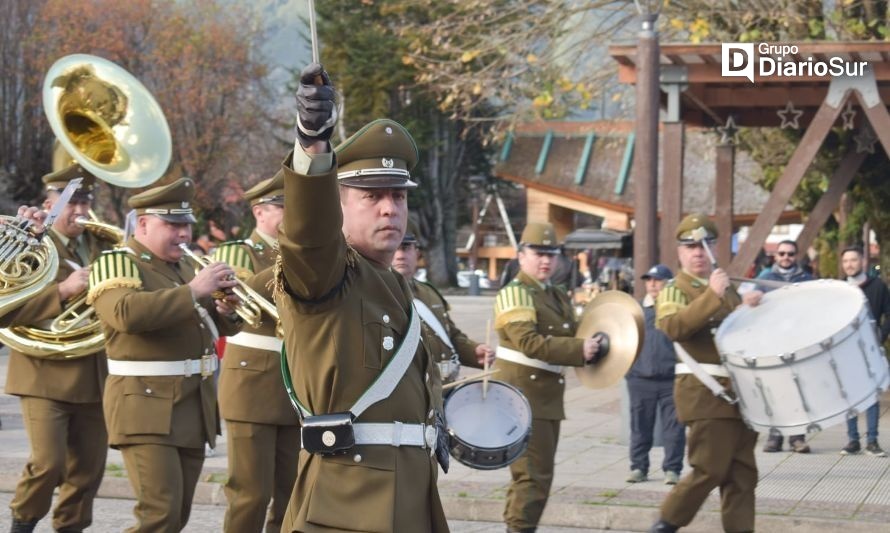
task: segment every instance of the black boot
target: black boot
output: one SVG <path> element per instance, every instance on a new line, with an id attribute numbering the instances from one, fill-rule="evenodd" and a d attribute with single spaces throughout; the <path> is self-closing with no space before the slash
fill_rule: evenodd
<path id="1" fill-rule="evenodd" d="M 71 528 L 62 528 L 56 530 L 56 533 L 83 533 L 83 530 L 79 529 Z"/>
<path id="2" fill-rule="evenodd" d="M 37 522 L 26 522 L 13 518 L 12 525 L 10 533 L 33 533 L 36 526 Z"/>
<path id="3" fill-rule="evenodd" d="M 678 531 L 678 527 L 671 524 L 665 521 L 660 519 L 650 528 L 649 533 L 675 533 Z"/>

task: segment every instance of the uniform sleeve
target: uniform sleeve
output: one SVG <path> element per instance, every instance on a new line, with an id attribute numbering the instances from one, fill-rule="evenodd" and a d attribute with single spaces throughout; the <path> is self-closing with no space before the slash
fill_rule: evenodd
<path id="1" fill-rule="evenodd" d="M 193 318 L 195 304 L 188 284 L 178 287 L 147 292 L 133 288 L 110 288 L 100 293 L 93 301 L 97 316 L 111 328 L 126 334 L 141 333 L 174 327 L 183 322 Z"/>
<path id="2" fill-rule="evenodd" d="M 674 285 L 669 285 L 660 292 L 656 301 L 656 324 L 672 341 L 681 342 L 689 339 L 703 328 L 708 326 L 709 321 L 724 308 L 724 301 L 712 290 L 708 288 L 698 297 L 689 303 L 686 294 Z M 728 296 L 734 295 L 738 298 L 736 293 L 727 289 Z"/>
<path id="3" fill-rule="evenodd" d="M 209 304 L 204 304 L 205 310 L 206 308 L 217 327 L 220 336 L 232 336 L 240 332 L 244 325 L 244 321 L 237 314 L 233 314 L 233 317 L 223 316 L 219 314 L 213 301 L 211 300 Z"/>
<path id="4" fill-rule="evenodd" d="M 291 169 L 290 155 L 283 165 L 285 197 L 285 216 L 279 235 L 281 270 L 286 291 L 293 296 L 306 301 L 321 300 L 340 284 L 345 275 L 348 249 L 342 231 L 343 220 L 335 166 L 320 174 L 302 174 Z"/>
<path id="5" fill-rule="evenodd" d="M 449 315 L 447 322 L 447 326 L 449 334 L 455 349 L 458 354 L 461 365 L 477 368 L 483 367 L 479 364 L 475 349 L 480 343 L 472 340 L 456 326 Z"/>
<path id="6" fill-rule="evenodd" d="M 540 334 L 537 329 L 537 319 L 532 297 L 522 285 L 512 284 L 500 290 L 496 300 L 496 312 L 495 326 L 504 339 L 525 355 L 551 364 L 573 366 L 584 366 L 583 340 L 570 337 L 557 337 Z"/>
<path id="7" fill-rule="evenodd" d="M 33 325 L 41 321 L 56 317 L 62 312 L 63 306 L 58 290 L 59 282 L 52 282 L 36 295 L 29 299 L 21 306 L 8 312 L 0 318 L 0 327 L 7 327 Z"/>

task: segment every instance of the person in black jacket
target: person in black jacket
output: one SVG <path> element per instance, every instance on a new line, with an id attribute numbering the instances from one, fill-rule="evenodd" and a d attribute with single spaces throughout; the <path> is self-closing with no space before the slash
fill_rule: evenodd
<path id="1" fill-rule="evenodd" d="M 674 275 L 666 265 L 659 264 L 654 266 L 640 278 L 645 282 L 647 294 L 642 303 L 645 321 L 644 343 L 640 354 L 626 375 L 630 398 L 631 426 L 630 458 L 632 471 L 626 481 L 632 483 L 648 480 L 649 454 L 653 444 L 653 433 L 657 411 L 661 414 L 664 455 L 662 468 L 665 474 L 664 484 L 674 485 L 678 482 L 683 463 L 685 444 L 685 427 L 677 419 L 673 396 L 676 356 L 672 342 L 662 331 L 656 328 L 654 303 L 659 292 Z"/>
<path id="2" fill-rule="evenodd" d="M 878 277 L 868 277 L 864 271 L 863 250 L 857 247 L 849 247 L 843 251 L 841 256 L 842 268 L 848 282 L 862 288 L 868 301 L 871 314 L 876 322 L 880 335 L 879 340 L 882 344 L 890 333 L 890 291 L 885 283 Z M 888 456 L 877 443 L 879 412 L 879 401 L 866 410 L 867 434 L 867 444 L 865 450 L 869 455 L 881 457 Z M 847 419 L 849 443 L 841 450 L 841 455 L 858 454 L 861 450 L 857 417 Z"/>

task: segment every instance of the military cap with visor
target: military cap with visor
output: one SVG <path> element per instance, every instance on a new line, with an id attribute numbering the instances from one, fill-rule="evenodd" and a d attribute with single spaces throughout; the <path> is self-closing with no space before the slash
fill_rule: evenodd
<path id="1" fill-rule="evenodd" d="M 168 222 L 175 223 L 196 223 L 191 203 L 195 195 L 194 182 L 189 178 L 181 178 L 176 181 L 167 185 L 152 188 L 130 198 L 128 202 L 130 207 L 136 210 L 137 215 L 154 215 Z"/>
<path id="2" fill-rule="evenodd" d="M 419 248 L 420 248 L 419 236 L 420 234 L 419 229 L 417 223 L 413 219 L 409 218 L 407 223 L 407 227 L 401 243 L 403 245 L 409 244 L 413 244 Z"/>
<path id="3" fill-rule="evenodd" d="M 537 222 L 532 222 L 527 224 L 522 233 L 520 241 L 520 246 L 534 249 L 540 253 L 551 254 L 560 254 L 561 248 L 557 240 L 554 228 L 551 223 Z"/>
<path id="4" fill-rule="evenodd" d="M 261 181 L 244 193 L 245 199 L 247 199 L 251 206 L 263 204 L 270 204 L 284 206 L 284 173 L 280 169 L 273 177 Z"/>
<path id="5" fill-rule="evenodd" d="M 702 241 L 702 239 L 696 238 L 698 233 L 702 233 L 702 228 L 704 231 L 704 238 L 710 242 L 716 240 L 718 236 L 718 231 L 714 222 L 706 215 L 702 213 L 691 213 L 681 220 L 676 229 L 676 237 L 679 244 L 691 244 Z"/>
<path id="6" fill-rule="evenodd" d="M 401 125 L 391 119 L 378 119 L 366 125 L 335 148 L 338 172 L 338 181 L 341 185 L 360 188 L 413 188 L 418 185 L 410 179 L 410 172 L 418 162 L 418 149 L 410 133 Z"/>
<path id="7" fill-rule="evenodd" d="M 81 199 L 92 200 L 96 182 L 96 177 L 84 169 L 78 164 L 72 164 L 72 165 L 45 175 L 42 178 L 46 191 L 62 192 L 72 179 L 82 178 L 82 182 L 77 190 L 75 190 L 73 197 Z"/>

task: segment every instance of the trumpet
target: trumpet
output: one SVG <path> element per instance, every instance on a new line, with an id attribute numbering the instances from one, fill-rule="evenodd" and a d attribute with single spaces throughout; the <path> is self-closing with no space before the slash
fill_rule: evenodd
<path id="1" fill-rule="evenodd" d="M 279 315 L 276 306 L 261 295 L 241 280 L 235 277 L 237 285 L 230 290 L 241 300 L 235 307 L 235 312 L 250 326 L 256 328 L 262 324 L 262 312 L 265 312 L 277 322 L 279 321 Z M 208 266 L 212 262 L 197 255 L 184 243 L 180 243 L 180 247 L 185 255 L 194 262 L 198 271 Z M 225 295 L 220 292 L 213 295 L 214 299 L 222 299 Z"/>

